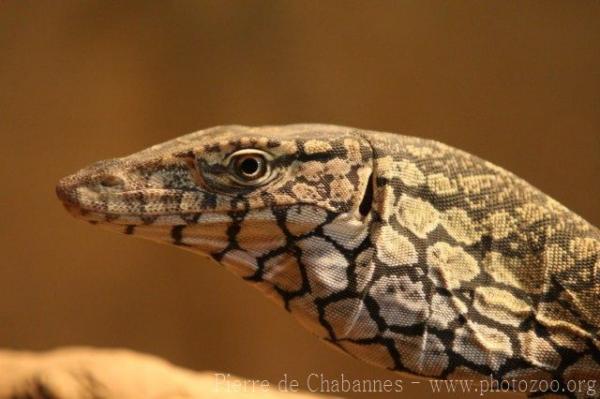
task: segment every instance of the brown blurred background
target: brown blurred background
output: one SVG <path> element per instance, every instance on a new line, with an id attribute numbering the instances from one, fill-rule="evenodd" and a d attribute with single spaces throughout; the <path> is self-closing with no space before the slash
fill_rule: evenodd
<path id="1" fill-rule="evenodd" d="M 126 347 L 156 354 L 189 368 L 218 370 L 276 381 L 285 373 L 302 380 L 312 371 L 334 378 L 343 372 L 350 378 L 397 378 L 393 373 L 372 368 L 329 349 L 242 281 L 201 258 L 177 249 L 113 234 L 76 221 L 65 213 L 53 194 L 56 179 L 94 161 L 130 153 L 176 136 L 218 124 L 239 123 L 253 125 L 304 122 L 323 122 L 412 134 L 439 140 L 477 154 L 520 175 L 598 226 L 600 219 L 600 3 L 596 1 L 499 1 L 374 1 L 173 1 L 82 1 L 78 2 L 0 1 L 0 254 L 0 347 L 42 349 L 77 344 Z M 408 392 L 429 392 L 406 386 Z"/>

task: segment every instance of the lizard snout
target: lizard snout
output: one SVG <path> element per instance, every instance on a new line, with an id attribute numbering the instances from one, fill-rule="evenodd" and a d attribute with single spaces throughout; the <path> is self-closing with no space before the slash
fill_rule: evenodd
<path id="1" fill-rule="evenodd" d="M 56 187 L 56 193 L 58 197 L 69 210 L 75 210 L 85 208 L 84 204 L 93 200 L 94 202 L 99 201 L 102 196 L 109 194 L 121 192 L 125 190 L 125 180 L 116 172 L 119 168 L 114 168 L 116 160 L 109 160 L 96 163 L 81 171 L 72 175 L 67 176 L 59 180 Z"/>
<path id="2" fill-rule="evenodd" d="M 77 188 L 78 187 L 77 180 L 75 175 L 70 175 L 59 180 L 56 186 L 56 193 L 58 198 L 62 201 L 63 205 L 67 206 L 68 208 L 72 207 L 76 207 L 78 205 Z"/>

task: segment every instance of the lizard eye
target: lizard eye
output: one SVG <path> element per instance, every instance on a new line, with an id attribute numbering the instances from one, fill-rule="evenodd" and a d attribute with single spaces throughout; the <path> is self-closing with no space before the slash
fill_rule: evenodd
<path id="1" fill-rule="evenodd" d="M 251 149 L 246 149 L 235 152 L 228 157 L 228 167 L 232 176 L 237 183 L 248 186 L 251 185 L 258 185 L 267 181 L 271 175 L 270 158 L 269 154 L 259 150 Z"/>

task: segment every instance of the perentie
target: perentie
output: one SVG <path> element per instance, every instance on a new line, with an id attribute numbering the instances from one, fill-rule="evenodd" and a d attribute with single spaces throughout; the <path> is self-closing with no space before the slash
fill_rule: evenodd
<path id="1" fill-rule="evenodd" d="M 493 164 L 438 142 L 407 136 L 328 125 L 302 124 L 264 127 L 221 126 L 186 135 L 126 157 L 98 162 L 60 181 L 56 193 L 75 217 L 128 234 L 171 244 L 211 257 L 285 308 L 308 330 L 358 359 L 388 369 L 437 378 L 482 377 L 505 379 L 553 379 L 564 385 L 569 380 L 600 378 L 600 355 L 598 333 L 600 325 L 600 230 L 515 175 Z"/>

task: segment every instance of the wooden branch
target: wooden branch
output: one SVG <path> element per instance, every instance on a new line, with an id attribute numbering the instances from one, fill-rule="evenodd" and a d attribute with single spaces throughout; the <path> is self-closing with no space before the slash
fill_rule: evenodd
<path id="1" fill-rule="evenodd" d="M 164 399 L 261 398 L 270 399 L 283 398 L 296 399 L 323 398 L 321 396 L 304 393 L 279 392 L 276 385 L 272 384 L 265 390 L 265 384 L 213 372 L 196 372 L 177 367 L 160 358 L 127 350 L 102 349 L 78 347 L 59 349 L 41 353 L 7 350 L 0 350 L 0 399 Z"/>

